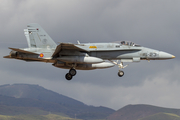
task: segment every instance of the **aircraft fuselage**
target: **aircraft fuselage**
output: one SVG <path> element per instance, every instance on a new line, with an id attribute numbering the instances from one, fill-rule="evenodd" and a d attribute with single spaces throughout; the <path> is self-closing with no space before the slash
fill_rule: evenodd
<path id="1" fill-rule="evenodd" d="M 78 41 L 78 44 L 66 43 L 60 43 L 58 46 L 44 30 L 41 26 L 35 23 L 30 23 L 24 31 L 28 44 L 29 48 L 8 48 L 12 50 L 8 56 L 4 56 L 4 58 L 9 58 L 27 61 L 33 61 L 53 63 L 52 65 L 56 67 L 67 69 L 70 69 L 69 73 L 66 74 L 66 78 L 67 80 L 71 80 L 74 75 L 75 77 L 76 73 L 76 69 L 79 70 L 85 70 L 102 69 L 112 67 L 116 64 L 120 69 L 118 73 L 118 74 L 121 78 L 124 74 L 124 72 L 120 70 L 126 67 L 122 64 L 125 62 L 140 62 L 140 60 L 158 60 L 171 59 L 176 57 L 168 53 L 161 51 L 140 46 L 132 42 L 123 41 L 119 42 L 105 43 L 88 43 L 80 44 Z M 120 63 L 113 61 L 116 60 L 120 60 L 121 62 Z"/>

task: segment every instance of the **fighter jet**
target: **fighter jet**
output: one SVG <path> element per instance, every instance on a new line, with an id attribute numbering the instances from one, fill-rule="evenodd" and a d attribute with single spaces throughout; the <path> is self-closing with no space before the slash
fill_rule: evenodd
<path id="1" fill-rule="evenodd" d="M 65 69 L 69 69 L 69 72 L 65 76 L 66 80 L 71 80 L 75 76 L 77 72 L 76 70 L 89 70 L 109 68 L 115 65 L 119 67 L 118 76 L 122 77 L 125 73 L 121 70 L 128 66 L 122 64 L 125 62 L 139 62 L 142 60 L 162 60 L 175 58 L 175 56 L 171 54 L 161 51 L 144 47 L 141 46 L 132 42 L 124 41 L 104 43 L 80 43 L 78 40 L 77 44 L 67 43 L 60 43 L 58 46 L 52 39 L 39 24 L 35 23 L 27 24 L 27 29 L 24 29 L 24 33 L 26 37 L 28 45 L 28 48 L 8 48 L 12 50 L 8 56 L 4 56 L 4 58 L 8 58 L 21 60 L 28 61 L 34 61 L 41 62 L 52 63 L 52 65 L 56 67 Z"/>

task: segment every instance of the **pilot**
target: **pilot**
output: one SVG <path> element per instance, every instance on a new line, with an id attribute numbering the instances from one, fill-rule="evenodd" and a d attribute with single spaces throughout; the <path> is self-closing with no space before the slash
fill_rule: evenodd
<path id="1" fill-rule="evenodd" d="M 122 41 L 121 44 L 124 45 L 125 45 L 125 41 Z"/>

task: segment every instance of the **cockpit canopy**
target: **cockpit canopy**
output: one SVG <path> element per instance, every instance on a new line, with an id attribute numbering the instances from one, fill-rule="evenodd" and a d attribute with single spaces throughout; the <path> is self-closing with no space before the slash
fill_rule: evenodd
<path id="1" fill-rule="evenodd" d="M 117 43 L 123 45 L 129 46 L 133 46 L 140 47 L 140 45 L 134 43 L 129 41 L 119 41 L 115 43 Z"/>

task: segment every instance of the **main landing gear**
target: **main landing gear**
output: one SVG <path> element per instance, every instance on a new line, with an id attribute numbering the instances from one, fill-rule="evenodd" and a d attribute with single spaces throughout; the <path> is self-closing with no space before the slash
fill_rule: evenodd
<path id="1" fill-rule="evenodd" d="M 124 74 L 124 72 L 119 70 L 118 75 L 120 77 L 122 77 Z"/>
<path id="2" fill-rule="evenodd" d="M 128 66 L 129 65 L 124 66 L 123 63 L 124 62 L 122 62 L 118 64 L 118 61 L 115 62 L 115 61 L 108 60 L 119 67 L 118 77 L 119 76 L 120 77 L 124 76 L 124 72 L 120 70 L 122 69 Z"/>
<path id="3" fill-rule="evenodd" d="M 70 72 L 66 74 L 65 77 L 67 80 L 71 80 L 73 77 L 74 76 L 75 76 L 77 72 L 76 71 L 74 68 L 72 68 L 68 71 Z"/>

